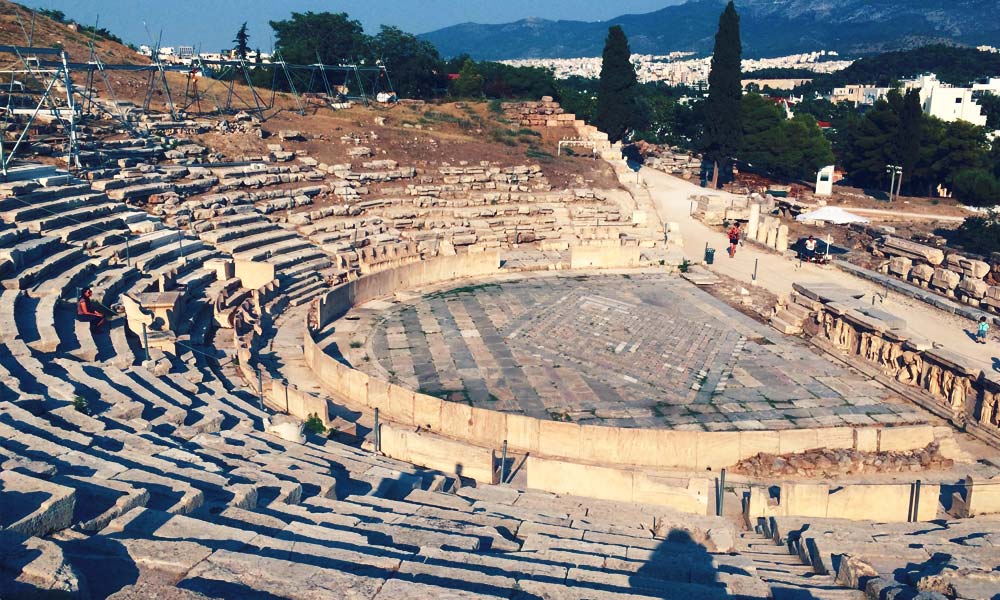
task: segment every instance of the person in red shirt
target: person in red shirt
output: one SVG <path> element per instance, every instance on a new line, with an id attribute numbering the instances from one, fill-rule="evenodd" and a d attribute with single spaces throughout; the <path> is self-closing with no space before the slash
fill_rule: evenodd
<path id="1" fill-rule="evenodd" d="M 732 259 L 735 255 L 736 249 L 740 241 L 741 235 L 741 231 L 738 224 L 734 223 L 730 228 L 727 233 L 729 241 L 729 255 Z"/>
<path id="2" fill-rule="evenodd" d="M 77 309 L 77 314 L 78 320 L 90 323 L 90 328 L 92 333 L 98 333 L 99 328 L 105 324 L 106 320 L 104 314 L 95 309 L 95 304 L 92 299 L 93 291 L 88 287 L 83 290 L 78 300 Z"/>

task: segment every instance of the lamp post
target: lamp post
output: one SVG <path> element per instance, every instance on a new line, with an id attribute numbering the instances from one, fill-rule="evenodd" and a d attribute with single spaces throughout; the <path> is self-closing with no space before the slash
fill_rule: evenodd
<path id="1" fill-rule="evenodd" d="M 902 166 L 892 165 L 886 165 L 886 166 L 886 172 L 891 175 L 891 179 L 889 191 L 889 201 L 892 202 L 894 190 L 896 190 L 896 195 L 898 199 L 898 190 L 896 184 L 897 176 L 901 185 Z"/>

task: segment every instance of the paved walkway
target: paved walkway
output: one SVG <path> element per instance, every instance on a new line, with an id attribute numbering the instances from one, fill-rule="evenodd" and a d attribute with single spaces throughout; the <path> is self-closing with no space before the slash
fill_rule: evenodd
<path id="1" fill-rule="evenodd" d="M 870 302 L 874 295 L 884 292 L 880 287 L 834 268 L 800 263 L 748 243 L 740 247 L 735 258 L 730 259 L 726 253 L 728 243 L 723 232 L 711 228 L 690 216 L 690 203 L 688 199 L 691 194 L 713 194 L 729 196 L 728 192 L 704 189 L 692 183 L 652 169 L 642 169 L 643 183 L 650 191 L 660 218 L 664 222 L 673 221 L 679 223 L 683 237 L 685 255 L 692 261 L 702 261 L 706 242 L 716 249 L 716 260 L 712 270 L 749 284 L 752 278 L 755 259 L 759 261 L 756 283 L 777 294 L 788 294 L 795 282 L 829 282 L 864 291 L 869 294 L 863 299 Z M 976 344 L 970 336 L 974 326 L 971 321 L 945 313 L 916 300 L 891 293 L 882 305 L 884 309 L 905 319 L 909 329 L 965 357 L 970 365 L 986 370 L 1000 370 L 1000 348 L 995 341 L 986 346 Z"/>

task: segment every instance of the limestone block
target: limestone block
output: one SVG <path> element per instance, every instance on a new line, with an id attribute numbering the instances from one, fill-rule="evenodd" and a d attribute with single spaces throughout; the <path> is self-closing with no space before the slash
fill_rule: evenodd
<path id="1" fill-rule="evenodd" d="M 765 243 L 768 247 L 775 248 L 776 246 L 779 228 L 775 220 L 773 219 L 769 219 L 770 223 L 766 233 Z"/>
<path id="2" fill-rule="evenodd" d="M 859 589 L 862 583 L 873 577 L 877 577 L 878 573 L 872 566 L 859 557 L 851 556 L 844 556 L 841 559 L 838 571 L 836 577 L 836 581 L 843 586 L 852 589 Z"/>
<path id="3" fill-rule="evenodd" d="M 924 261 L 934 266 L 941 265 L 944 261 L 945 257 L 943 251 L 939 249 L 926 246 L 905 240 L 889 236 L 885 240 L 883 246 L 883 251 L 887 254 L 895 256 L 904 256 Z"/>
<path id="4" fill-rule="evenodd" d="M 771 217 L 764 217 L 759 225 L 754 240 L 762 244 L 766 243 L 767 236 L 767 232 L 770 226 Z"/>
<path id="5" fill-rule="evenodd" d="M 924 264 L 919 264 L 912 267 L 910 274 L 911 278 L 919 283 L 926 285 L 931 279 L 934 276 L 935 270 L 932 266 Z"/>
<path id="6" fill-rule="evenodd" d="M 749 210 L 749 217 L 747 225 L 747 237 L 751 239 L 756 239 L 758 229 L 760 225 L 760 219 L 761 215 L 760 210 L 760 204 L 752 203 Z"/>
<path id="7" fill-rule="evenodd" d="M 952 291 L 958 287 L 961 277 L 958 273 L 944 268 L 936 268 L 930 282 L 931 286 L 938 289 L 946 291 Z"/>
<path id="8" fill-rule="evenodd" d="M 303 421 L 289 415 L 278 414 L 273 417 L 265 424 L 265 432 L 290 442 L 302 444 L 305 443 L 305 437 L 303 433 Z"/>
<path id="9" fill-rule="evenodd" d="M 966 276 L 981 279 L 985 277 L 990 270 L 989 263 L 977 260 L 967 258 L 956 253 L 952 253 L 947 256 L 945 263 L 948 269 L 958 272 Z"/>
<path id="10" fill-rule="evenodd" d="M 934 441 L 933 427 L 928 425 L 920 425 L 918 426 L 910 426 L 888 427 L 881 430 L 879 438 L 879 450 L 883 452 L 892 451 L 903 451 L 923 448 Z"/>
<path id="11" fill-rule="evenodd" d="M 789 231 L 787 225 L 780 225 L 777 232 L 775 243 L 775 248 L 777 251 L 782 253 L 788 250 L 789 244 Z"/>
<path id="12" fill-rule="evenodd" d="M 980 300 L 985 297 L 990 287 L 986 282 L 981 279 L 965 276 L 959 285 L 959 288 L 963 295 L 975 299 Z"/>
<path id="13" fill-rule="evenodd" d="M 967 504 L 967 517 L 990 514 L 1000 514 L 1000 476 L 990 479 L 970 477 L 966 478 L 966 486 L 969 496 Z"/>
<path id="14" fill-rule="evenodd" d="M 913 261 L 909 258 L 900 256 L 890 258 L 888 266 L 889 273 L 900 277 L 906 279 L 909 275 L 913 265 Z"/>

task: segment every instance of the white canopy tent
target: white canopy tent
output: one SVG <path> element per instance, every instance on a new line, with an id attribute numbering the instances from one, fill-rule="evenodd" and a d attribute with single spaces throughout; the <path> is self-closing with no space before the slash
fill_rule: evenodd
<path id="1" fill-rule="evenodd" d="M 869 219 L 856 215 L 838 207 L 826 206 L 813 211 L 797 215 L 796 220 L 800 222 L 817 221 L 822 221 L 836 224 L 869 223 Z"/>

